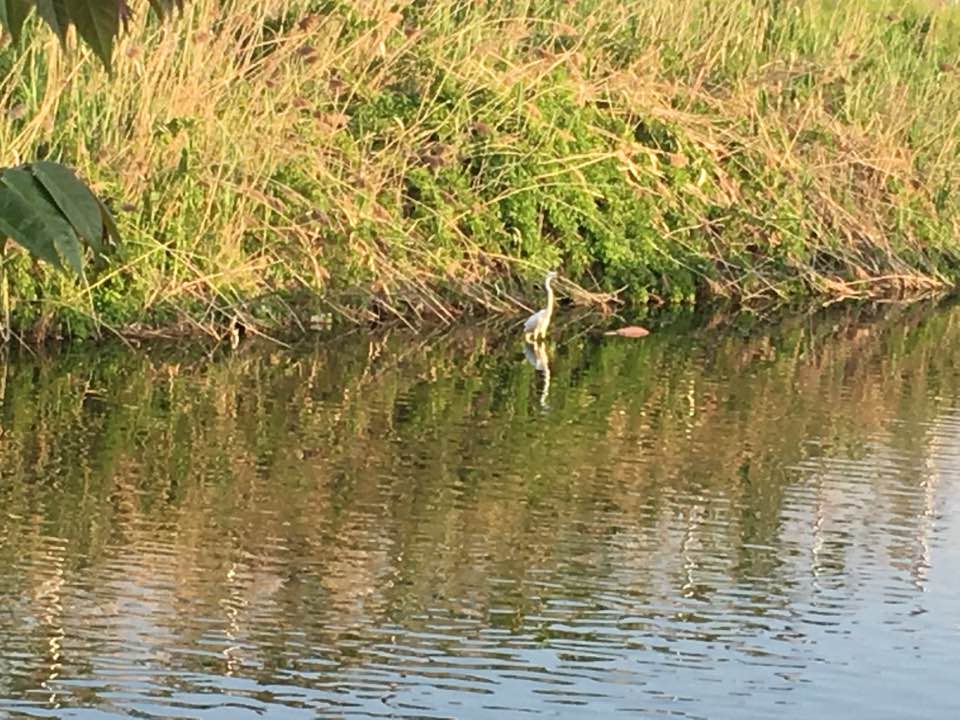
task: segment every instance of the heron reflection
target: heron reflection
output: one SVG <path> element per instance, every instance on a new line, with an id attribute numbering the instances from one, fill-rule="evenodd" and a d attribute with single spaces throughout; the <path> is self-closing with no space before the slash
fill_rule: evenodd
<path id="1" fill-rule="evenodd" d="M 550 385 L 550 374 L 549 357 L 547 353 L 546 346 L 542 343 L 537 343 L 533 344 L 526 342 L 524 344 L 524 353 L 526 361 L 538 372 L 543 376 L 543 384 L 540 396 L 540 405 L 544 408 L 548 407 L 547 403 Z"/>

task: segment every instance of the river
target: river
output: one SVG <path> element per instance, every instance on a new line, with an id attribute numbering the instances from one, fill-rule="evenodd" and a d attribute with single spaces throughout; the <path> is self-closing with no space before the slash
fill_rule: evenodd
<path id="1" fill-rule="evenodd" d="M 562 320 L 545 355 L 525 350 L 515 332 L 352 333 L 292 347 L 249 342 L 232 352 L 172 345 L 130 350 L 118 345 L 0 356 L 0 718 L 602 718 L 948 718 L 960 712 L 960 309 L 916 305 L 848 308 L 766 323 L 734 317 L 707 322 L 680 317 L 658 324 L 646 339 L 611 338 Z"/>

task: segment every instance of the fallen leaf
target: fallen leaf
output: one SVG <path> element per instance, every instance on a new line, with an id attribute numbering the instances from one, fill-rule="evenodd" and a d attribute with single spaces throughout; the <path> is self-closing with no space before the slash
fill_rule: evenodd
<path id="1" fill-rule="evenodd" d="M 627 326 L 618 329 L 606 332 L 605 335 L 615 335 L 623 337 L 640 338 L 650 334 L 649 330 L 639 326 Z"/>

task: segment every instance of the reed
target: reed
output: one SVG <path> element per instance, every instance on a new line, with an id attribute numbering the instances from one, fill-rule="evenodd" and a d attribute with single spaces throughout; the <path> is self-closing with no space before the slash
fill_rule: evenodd
<path id="1" fill-rule="evenodd" d="M 72 164 L 115 208 L 125 243 L 84 285 L 36 265 L 12 248 L 4 255 L 11 317 L 21 335 L 86 335 L 104 328 L 124 333 L 199 329 L 217 335 L 236 322 L 258 333 L 319 320 L 449 322 L 468 312 L 518 313 L 543 268 L 561 268 L 569 291 L 585 302 L 686 303 L 721 297 L 745 305 L 813 297 L 832 300 L 951 288 L 960 276 L 957 195 L 960 130 L 960 10 L 929 1 L 705 0 L 494 2 L 347 2 L 307 0 L 194 0 L 173 23 L 137 16 L 119 44 L 113 79 L 83 50 L 65 54 L 39 23 L 27 29 L 26 48 L 0 50 L 0 165 L 47 158 Z"/>

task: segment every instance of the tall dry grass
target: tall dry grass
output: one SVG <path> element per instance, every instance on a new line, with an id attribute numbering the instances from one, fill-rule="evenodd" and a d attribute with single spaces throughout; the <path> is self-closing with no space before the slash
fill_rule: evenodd
<path id="1" fill-rule="evenodd" d="M 814 294 L 836 298 L 947 287 L 960 275 L 957 198 L 960 83 L 957 10 L 926 2 L 837 3 L 820 0 L 468 2 L 461 0 L 415 3 L 243 0 L 194 0 L 181 18 L 166 24 L 138 16 L 119 46 L 115 77 L 109 78 L 81 51 L 65 55 L 38 25 L 23 53 L 3 50 L 4 79 L 0 85 L 0 159 L 5 165 L 47 156 L 73 164 L 116 207 L 126 240 L 120 253 L 81 287 L 15 256 L 9 264 L 14 319 L 39 333 L 187 326 L 214 331 L 233 321 L 261 330 L 327 313 L 360 322 L 392 315 L 412 324 L 430 317 L 448 321 L 473 308 L 507 313 L 522 307 L 526 281 L 546 267 L 559 266 L 578 286 L 639 301 L 688 302 L 699 296 L 727 297 L 746 303 Z"/>

